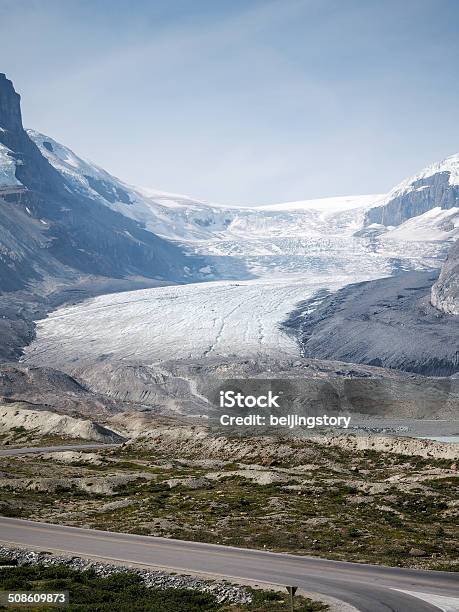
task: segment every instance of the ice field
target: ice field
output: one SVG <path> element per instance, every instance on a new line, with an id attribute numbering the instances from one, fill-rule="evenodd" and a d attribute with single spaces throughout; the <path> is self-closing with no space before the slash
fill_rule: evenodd
<path id="1" fill-rule="evenodd" d="M 27 351 L 27 361 L 54 366 L 62 366 L 108 359 L 133 361 L 147 364 L 158 360 L 196 358 L 221 355 L 241 355 L 254 356 L 258 354 L 299 355 L 297 344 L 280 330 L 279 323 L 294 308 L 296 303 L 312 295 L 317 290 L 325 286 L 331 289 L 344 285 L 349 279 L 342 277 L 338 279 L 320 280 L 305 286 L 305 278 L 298 278 L 293 281 L 279 281 L 215 282 L 156 288 L 101 296 L 78 305 L 59 309 L 38 324 L 38 338 Z"/>

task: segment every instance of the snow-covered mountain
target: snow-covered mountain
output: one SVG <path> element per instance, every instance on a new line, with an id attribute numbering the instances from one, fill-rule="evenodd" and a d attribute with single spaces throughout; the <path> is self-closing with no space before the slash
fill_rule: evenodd
<path id="1" fill-rule="evenodd" d="M 385 195 L 348 196 L 253 207 L 221 206 L 183 196 L 130 186 L 46 135 L 22 128 L 19 99 L 10 81 L 0 75 L 0 291 L 13 290 L 45 282 L 50 286 L 65 281 L 69 287 L 83 275 L 112 278 L 143 277 L 188 283 L 103 297 L 62 309 L 39 324 L 38 340 L 27 351 L 27 358 L 36 363 L 75 368 L 98 361 L 102 355 L 125 362 L 242 354 L 254 356 L 261 354 L 297 356 L 300 349 L 294 339 L 285 335 L 281 323 L 301 302 L 310 298 L 313 310 L 317 307 L 317 297 L 357 282 L 387 277 L 399 271 L 438 269 L 453 239 L 458 235 L 457 168 L 455 158 L 434 166 Z"/>
<path id="2" fill-rule="evenodd" d="M 341 225 L 352 217 L 355 227 L 349 227 L 350 231 L 361 226 L 362 215 L 349 215 L 349 211 L 365 210 L 384 196 L 379 195 L 327 198 L 256 207 L 226 206 L 204 202 L 186 196 L 162 192 L 147 188 L 134 187 L 111 175 L 101 168 L 79 157 L 71 150 L 49 137 L 32 130 L 26 131 L 52 166 L 62 174 L 75 190 L 84 195 L 96 198 L 110 208 L 144 224 L 147 229 L 168 239 L 191 243 L 216 239 L 224 239 L 230 236 L 245 236 L 250 233 L 265 237 L 274 236 L 296 237 L 306 232 L 311 235 L 322 234 L 324 225 L 333 226 L 333 221 L 337 216 L 341 221 Z"/>
<path id="3" fill-rule="evenodd" d="M 312 274 L 351 274 L 356 270 L 365 271 L 368 277 L 385 276 L 396 271 L 440 266 L 449 244 L 459 233 L 459 210 L 456 206 L 459 186 L 458 155 L 434 165 L 398 186 L 387 195 L 349 196 L 290 202 L 267 206 L 247 207 L 212 204 L 187 197 L 132 186 L 113 176 L 98 166 L 81 158 L 68 148 L 49 137 L 32 130 L 23 131 L 18 96 L 4 75 L 0 81 L 0 189 L 5 204 L 0 210 L 0 240 L 3 250 L 4 275 L 15 270 L 15 276 L 29 280 L 53 273 L 65 274 L 64 268 L 110 276 L 140 275 L 181 280 L 212 280 Z"/>
<path id="4" fill-rule="evenodd" d="M 45 135 L 29 130 L 28 134 L 48 161 L 79 194 L 97 200 L 108 208 L 139 223 L 147 230 L 170 241 L 177 242 L 187 253 L 206 257 L 206 263 L 199 269 L 203 279 L 242 278 L 323 272 L 330 273 L 334 268 L 340 272 L 349 272 L 358 267 L 384 276 L 398 270 L 440 265 L 436 262 L 445 256 L 446 250 L 445 242 L 454 236 L 456 229 L 451 230 L 443 225 L 443 212 L 434 209 L 414 219 L 410 219 L 396 227 L 387 227 L 368 222 L 369 215 L 386 201 L 387 196 L 378 195 L 335 197 L 254 207 L 226 206 L 204 202 L 185 196 L 134 187 L 114 177 L 96 165 L 82 159 L 66 147 Z"/>
<path id="5" fill-rule="evenodd" d="M 440 240 L 457 238 L 459 234 L 459 154 L 451 156 L 440 162 L 432 164 L 414 176 L 402 182 L 387 194 L 378 204 L 366 213 L 365 224 L 375 232 L 381 233 L 388 230 L 393 238 L 405 240 Z"/>
<path id="6" fill-rule="evenodd" d="M 52 166 L 60 172 L 80 193 L 98 199 L 107 206 L 120 213 L 144 224 L 147 229 L 165 238 L 185 243 L 246 237 L 261 238 L 320 236 L 334 234 L 349 235 L 360 230 L 376 229 L 387 234 L 387 238 L 398 240 L 446 240 L 455 236 L 459 228 L 458 211 L 453 205 L 452 192 L 438 204 L 438 198 L 429 201 L 423 188 L 415 186 L 420 180 L 435 173 L 443 173 L 449 168 L 451 185 L 455 185 L 459 171 L 459 156 L 449 158 L 443 163 L 434 165 L 396 187 L 387 195 L 382 194 L 325 198 L 254 207 L 224 206 L 194 199 L 187 196 L 162 192 L 147 188 L 134 187 L 114 177 L 96 165 L 82 159 L 69 149 L 51 138 L 29 129 L 29 135 Z M 387 212 L 395 198 L 404 196 L 413 192 L 422 196 L 422 204 L 418 203 L 418 210 L 413 206 L 397 219 L 390 218 Z M 412 222 L 405 227 L 404 223 L 414 217 L 422 217 L 417 224 Z M 385 224 L 375 220 L 381 218 Z"/>

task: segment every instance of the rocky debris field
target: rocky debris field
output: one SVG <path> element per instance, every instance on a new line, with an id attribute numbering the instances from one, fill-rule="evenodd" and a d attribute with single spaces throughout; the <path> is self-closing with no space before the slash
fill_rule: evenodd
<path id="1" fill-rule="evenodd" d="M 93 419 L 102 418 L 122 410 L 123 406 L 121 402 L 116 403 L 106 397 L 93 392 L 80 382 L 62 372 L 51 368 L 37 367 L 28 367 L 22 364 L 14 363 L 0 363 L 0 400 L 4 403 L 21 403 L 28 404 L 28 409 L 43 410 L 51 410 L 60 414 L 87 416 Z"/>
<path id="2" fill-rule="evenodd" d="M 401 455 L 450 460 L 454 461 L 459 458 L 459 449 L 457 445 L 403 436 L 399 433 L 381 433 L 376 426 L 378 420 L 362 421 L 361 426 L 366 423 L 365 429 L 340 433 L 329 428 L 314 430 L 298 429 L 289 435 L 274 434 L 272 428 L 243 429 L 239 430 L 203 425 L 201 421 L 195 421 L 158 417 L 147 411 L 121 414 L 113 418 L 112 422 L 117 431 L 122 431 L 130 440 L 127 444 L 137 448 L 154 449 L 165 454 L 180 453 L 186 448 L 187 455 L 196 459 L 203 457 L 210 459 L 238 460 L 246 462 L 255 461 L 262 457 L 267 461 L 278 461 L 297 465 L 309 460 L 315 453 L 308 441 L 327 447 L 337 447 L 349 452 L 360 451 L 379 451 Z M 448 426 L 457 427 L 458 421 L 448 422 Z"/>
<path id="3" fill-rule="evenodd" d="M 229 358 L 208 355 L 205 359 L 183 359 L 145 364 L 129 360 L 117 361 L 101 359 L 96 363 L 77 365 L 73 374 L 89 389 L 118 403 L 122 409 L 115 412 L 151 409 L 157 413 L 167 415 L 211 415 L 216 412 L 215 390 L 230 380 L 250 380 L 254 385 L 259 380 L 276 381 L 285 388 L 292 411 L 333 410 L 365 414 L 376 417 L 387 417 L 411 419 L 454 419 L 459 411 L 459 381 L 451 378 L 432 378 L 375 366 L 301 357 L 290 358 L 262 356 L 242 358 L 234 356 Z"/>
<path id="4" fill-rule="evenodd" d="M 327 435 L 312 435 L 310 439 L 322 445 L 338 447 L 351 451 L 356 450 L 363 451 L 367 450 L 372 451 L 379 451 L 401 455 L 450 460 L 454 462 L 459 456 L 459 449 L 457 445 L 444 442 L 438 442 L 431 440 L 416 439 L 409 437 L 403 437 L 399 435 L 379 435 L 371 432 L 366 434 L 360 433 L 356 435 L 331 433 Z"/>

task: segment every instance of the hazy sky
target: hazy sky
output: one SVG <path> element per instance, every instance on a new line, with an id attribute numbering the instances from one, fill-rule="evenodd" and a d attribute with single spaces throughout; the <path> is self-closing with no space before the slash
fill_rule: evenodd
<path id="1" fill-rule="evenodd" d="M 325 196 L 383 192 L 427 164 L 459 151 L 459 0 L 49 0 L 0 0 L 1 72 L 6 72 L 22 95 L 24 124 L 51 136 L 128 182 L 223 203 L 260 204 Z"/>

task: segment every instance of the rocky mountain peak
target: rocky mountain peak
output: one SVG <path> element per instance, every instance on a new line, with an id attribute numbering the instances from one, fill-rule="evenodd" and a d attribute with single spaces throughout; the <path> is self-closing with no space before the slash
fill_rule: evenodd
<path id="1" fill-rule="evenodd" d="M 16 164 L 15 177 L 22 185 L 28 189 L 60 197 L 65 199 L 65 192 L 64 181 L 41 154 L 38 148 L 29 137 L 23 127 L 21 109 L 21 97 L 15 90 L 12 81 L 6 78 L 5 74 L 0 73 L 0 143 L 9 149 L 8 155 Z"/>
<path id="2" fill-rule="evenodd" d="M 15 90 L 12 81 L 9 80 L 4 73 L 0 73 L 0 128 L 14 132 L 23 130 L 20 103 L 20 95 Z"/>

